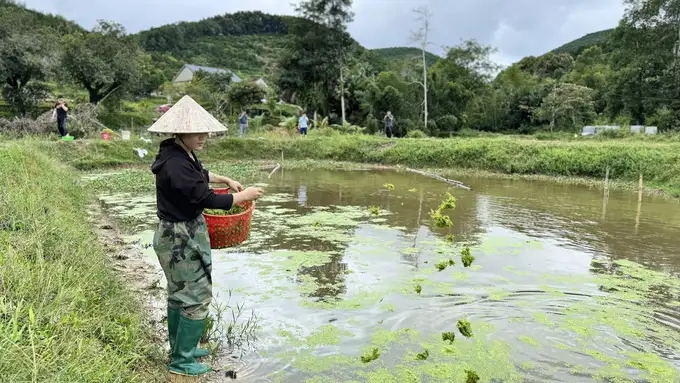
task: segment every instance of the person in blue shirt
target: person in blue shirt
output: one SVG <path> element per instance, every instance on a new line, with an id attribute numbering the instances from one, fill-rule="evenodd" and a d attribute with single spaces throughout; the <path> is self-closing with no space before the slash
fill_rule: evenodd
<path id="1" fill-rule="evenodd" d="M 308 119 L 306 115 L 307 114 L 303 112 L 299 120 L 299 126 L 300 134 L 305 136 L 307 135 L 308 123 Z"/>
<path id="2" fill-rule="evenodd" d="M 247 130 L 248 124 L 248 117 L 247 112 L 244 108 L 239 116 L 240 122 L 240 134 L 241 138 L 245 138 L 246 128 Z"/>

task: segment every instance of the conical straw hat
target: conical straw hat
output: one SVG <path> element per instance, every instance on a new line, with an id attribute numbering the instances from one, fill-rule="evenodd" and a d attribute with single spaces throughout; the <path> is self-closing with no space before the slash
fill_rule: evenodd
<path id="1" fill-rule="evenodd" d="M 154 123 L 148 130 L 150 132 L 174 134 L 204 133 L 219 132 L 224 132 L 228 129 L 223 125 L 188 95 L 182 98 Z"/>

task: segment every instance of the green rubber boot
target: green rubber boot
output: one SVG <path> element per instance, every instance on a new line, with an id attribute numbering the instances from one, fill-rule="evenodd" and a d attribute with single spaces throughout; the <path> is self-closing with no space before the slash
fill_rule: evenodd
<path id="1" fill-rule="evenodd" d="M 200 320 L 190 320 L 181 315 L 178 324 L 176 341 L 172 353 L 172 360 L 168 368 L 171 373 L 189 376 L 196 376 L 210 372 L 212 370 L 205 364 L 197 363 L 194 354 L 206 324 L 206 319 Z"/>
<path id="2" fill-rule="evenodd" d="M 170 347 L 170 353 L 172 354 L 176 340 L 177 336 L 177 331 L 182 309 L 180 308 L 174 308 L 168 307 L 167 312 L 168 318 L 167 322 L 168 326 L 168 332 Z M 198 358 L 208 356 L 210 351 L 197 347 L 194 352 L 194 358 Z"/>

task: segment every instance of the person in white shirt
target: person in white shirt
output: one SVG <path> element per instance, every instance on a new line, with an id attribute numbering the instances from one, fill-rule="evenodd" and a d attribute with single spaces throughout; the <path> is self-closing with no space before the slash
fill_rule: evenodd
<path id="1" fill-rule="evenodd" d="M 303 112 L 299 120 L 299 126 L 300 134 L 305 136 L 307 135 L 308 123 L 308 116 L 307 118 L 306 113 Z"/>

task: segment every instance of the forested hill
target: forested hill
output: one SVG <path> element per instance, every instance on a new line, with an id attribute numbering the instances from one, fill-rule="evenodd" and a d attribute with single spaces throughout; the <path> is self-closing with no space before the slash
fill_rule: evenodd
<path id="1" fill-rule="evenodd" d="M 557 54 L 562 53 L 567 53 L 573 56 L 577 56 L 586 49 L 598 45 L 603 45 L 615 30 L 613 29 L 608 29 L 589 34 L 565 44 L 553 50 L 552 52 Z"/>
<path id="2" fill-rule="evenodd" d="M 273 15 L 257 11 L 250 11 L 216 16 L 199 21 L 170 24 L 138 33 L 137 37 L 145 50 L 153 53 L 158 60 L 163 59 L 162 55 L 169 55 L 178 62 L 232 69 L 244 73 L 272 73 L 283 51 L 290 40 L 289 29 L 293 23 L 312 23 L 301 17 Z M 398 47 L 373 50 L 372 58 L 382 62 L 373 64 L 379 67 L 396 67 L 402 62 L 420 56 L 420 50 L 414 48 Z M 429 65 L 434 64 L 439 57 L 428 52 L 427 59 Z M 360 50 L 364 50 L 357 42 Z"/>
<path id="3" fill-rule="evenodd" d="M 74 32 L 84 30 L 79 25 L 60 16 L 43 13 L 37 11 L 31 10 L 19 5 L 14 0 L 0 0 L 0 33 L 7 32 L 22 32 L 63 36 Z"/>

